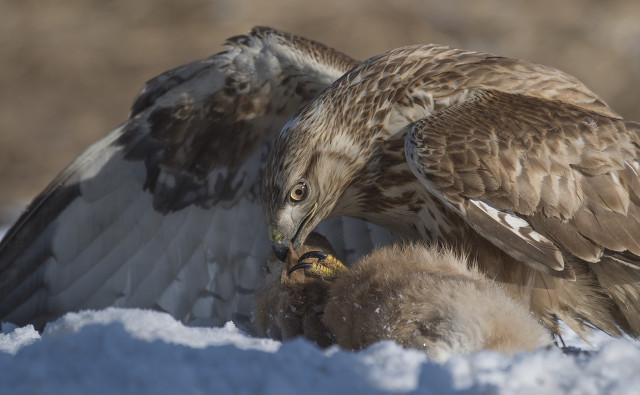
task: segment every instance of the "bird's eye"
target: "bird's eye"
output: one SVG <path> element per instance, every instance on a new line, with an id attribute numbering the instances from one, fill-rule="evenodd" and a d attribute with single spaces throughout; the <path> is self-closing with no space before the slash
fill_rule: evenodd
<path id="1" fill-rule="evenodd" d="M 307 198 L 308 192 L 308 188 L 305 182 L 301 181 L 300 181 L 290 190 L 289 197 L 292 202 L 300 202 Z"/>

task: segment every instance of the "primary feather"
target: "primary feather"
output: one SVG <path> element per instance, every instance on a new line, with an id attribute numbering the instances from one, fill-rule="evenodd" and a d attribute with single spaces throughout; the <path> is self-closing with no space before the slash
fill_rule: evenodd
<path id="1" fill-rule="evenodd" d="M 268 28 L 256 28 L 248 34 L 229 38 L 222 53 L 173 69 L 149 81 L 133 105 L 129 120 L 89 149 L 64 170 L 26 210 L 0 244 L 0 320 L 22 325 L 32 322 L 38 326 L 69 311 L 113 305 L 159 309 L 191 324 L 220 324 L 232 319 L 249 328 L 254 301 L 253 293 L 263 278 L 262 268 L 271 254 L 259 189 L 264 163 L 274 136 L 289 116 L 356 63 L 353 59 L 318 43 Z M 375 242 L 387 240 L 388 233 L 363 222 L 344 218 L 331 221 L 322 227 L 336 233 L 345 226 L 359 230 L 335 241 L 342 252 L 354 256 L 367 252 Z"/>

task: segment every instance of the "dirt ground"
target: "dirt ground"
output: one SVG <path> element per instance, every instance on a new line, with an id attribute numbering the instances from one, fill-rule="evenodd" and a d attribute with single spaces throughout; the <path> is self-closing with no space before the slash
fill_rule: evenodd
<path id="1" fill-rule="evenodd" d="M 362 59 L 389 48 L 415 43 L 435 42 L 527 59 L 555 66 L 579 77 L 627 118 L 640 119 L 640 2 L 636 0 L 603 1 L 599 0 L 526 1 L 400 0 L 378 1 L 356 0 L 327 0 L 312 2 L 285 0 L 254 1 L 244 0 L 116 0 L 0 0 L 0 208 L 22 205 L 46 185 L 53 176 L 87 146 L 125 119 L 130 104 L 145 80 L 171 67 L 218 51 L 224 38 L 247 31 L 254 25 L 268 25 L 313 38 Z"/>

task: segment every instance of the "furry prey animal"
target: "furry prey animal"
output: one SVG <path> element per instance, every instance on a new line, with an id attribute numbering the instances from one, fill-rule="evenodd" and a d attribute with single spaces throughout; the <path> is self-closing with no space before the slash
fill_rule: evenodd
<path id="1" fill-rule="evenodd" d="M 430 248 L 420 244 L 394 245 L 381 248 L 364 257 L 348 269 L 326 249 L 327 243 L 318 242 L 318 236 L 312 233 L 313 240 L 304 246 L 305 253 L 294 266 L 291 259 L 277 280 L 268 283 L 258 300 L 257 323 L 263 334 L 284 339 L 302 335 L 324 346 L 336 343 L 346 349 L 360 349 L 382 340 L 393 340 L 404 346 L 424 350 L 432 359 L 442 360 L 456 354 L 487 350 L 509 353 L 530 350 L 550 344 L 551 336 L 531 315 L 526 306 L 510 298 L 501 286 L 475 270 L 466 259 L 449 250 Z M 323 251 L 313 250 L 323 244 Z"/>
<path id="2" fill-rule="evenodd" d="M 328 294 L 328 283 L 306 275 L 301 271 L 289 274 L 289 270 L 299 262 L 292 253 L 285 264 L 273 256 L 267 264 L 269 272 L 262 287 L 256 294 L 255 326 L 258 335 L 279 340 L 285 340 L 303 336 L 324 347 L 334 344 L 334 338 L 321 321 Z M 322 251 L 335 257 L 335 252 L 329 242 L 323 236 L 314 232 L 309 235 L 301 251 L 305 253 L 316 251 Z"/>

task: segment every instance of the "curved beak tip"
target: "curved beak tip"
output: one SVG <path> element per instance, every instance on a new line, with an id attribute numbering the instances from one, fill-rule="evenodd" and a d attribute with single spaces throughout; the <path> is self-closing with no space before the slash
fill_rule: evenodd
<path id="1" fill-rule="evenodd" d="M 289 252 L 289 248 L 285 245 L 281 244 L 273 244 L 272 247 L 274 254 L 279 261 L 285 262 L 287 258 Z"/>

